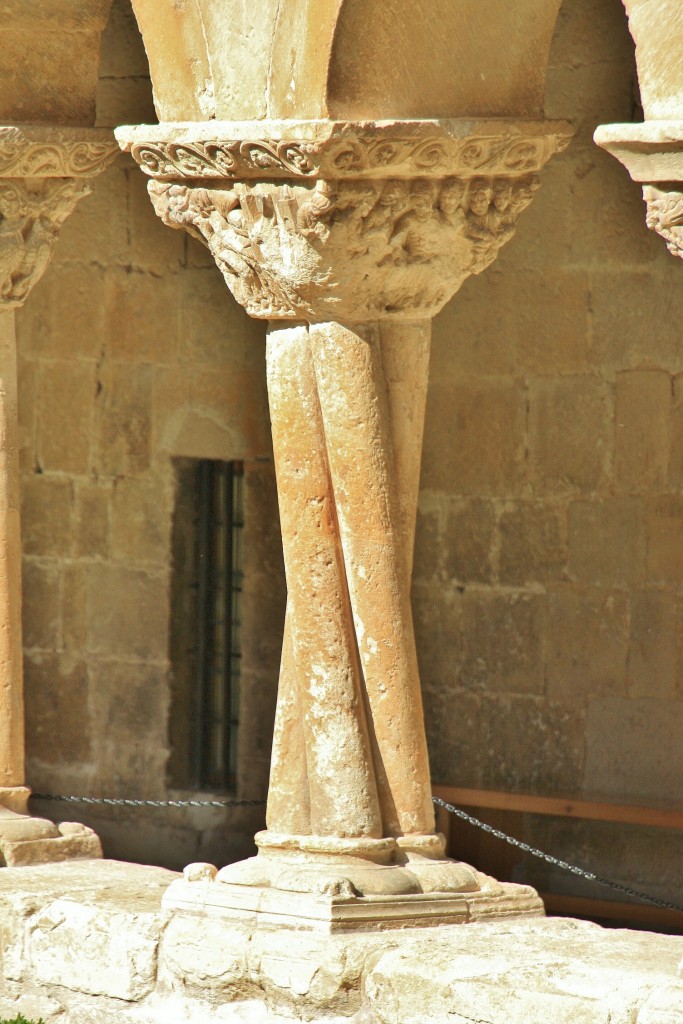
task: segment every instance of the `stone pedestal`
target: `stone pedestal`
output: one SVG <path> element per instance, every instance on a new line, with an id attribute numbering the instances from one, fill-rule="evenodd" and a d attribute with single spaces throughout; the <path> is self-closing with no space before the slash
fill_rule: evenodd
<path id="1" fill-rule="evenodd" d="M 436 835 L 410 599 L 410 582 L 428 365 L 431 320 L 470 274 L 483 272 L 514 232 L 517 220 L 539 186 L 537 171 L 570 138 L 566 124 L 440 121 L 338 123 L 293 121 L 172 125 L 117 130 L 117 138 L 150 177 L 149 193 L 159 217 L 172 228 L 184 228 L 207 245 L 234 296 L 251 315 L 268 321 L 267 372 L 288 599 L 266 829 L 257 835 L 258 857 L 217 870 L 210 865 L 192 865 L 164 898 L 167 909 L 212 908 L 212 912 L 325 931 L 386 928 L 473 920 L 492 915 L 542 914 L 541 900 L 526 886 L 505 886 L 445 857 L 443 837 Z"/>
<path id="2" fill-rule="evenodd" d="M 80 199 L 91 191 L 90 181 L 116 156 L 116 149 L 109 132 L 90 129 L 63 129 L 28 126 L 0 126 L 0 622 L 4 623 L 0 635 L 0 865 L 17 865 L 75 857 L 101 857 L 100 843 L 92 830 L 73 822 L 57 826 L 46 820 L 29 817 L 26 805 L 31 792 L 25 787 L 24 758 L 24 708 L 22 668 L 20 494 L 18 451 L 16 344 L 14 314 L 47 268 L 60 227 Z"/>

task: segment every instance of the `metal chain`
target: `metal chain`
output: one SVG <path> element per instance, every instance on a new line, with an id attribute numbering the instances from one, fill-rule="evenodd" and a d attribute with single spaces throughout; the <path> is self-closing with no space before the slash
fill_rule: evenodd
<path id="1" fill-rule="evenodd" d="M 473 825 L 516 848 L 561 869 L 603 886 L 607 886 L 620 893 L 653 905 L 683 913 L 683 907 L 671 902 L 666 901 L 604 878 L 582 868 L 555 857 L 512 837 L 472 816 L 437 797 L 433 797 L 433 802 L 461 819 Z"/>
<path id="2" fill-rule="evenodd" d="M 154 800 L 74 796 L 52 795 L 33 793 L 31 798 L 39 800 L 46 800 L 93 805 L 143 807 L 232 807 L 265 806 L 266 801 L 262 800 Z"/>
<path id="3" fill-rule="evenodd" d="M 616 882 L 604 878 L 582 868 L 550 855 L 499 830 L 481 821 L 473 816 L 437 797 L 432 797 L 434 803 L 448 812 L 504 842 L 551 865 L 588 880 L 610 888 L 622 894 L 659 907 L 683 913 L 683 906 L 644 893 Z M 92 805 L 142 807 L 232 807 L 265 806 L 265 800 L 153 800 L 55 795 L 33 793 L 33 799 Z"/>

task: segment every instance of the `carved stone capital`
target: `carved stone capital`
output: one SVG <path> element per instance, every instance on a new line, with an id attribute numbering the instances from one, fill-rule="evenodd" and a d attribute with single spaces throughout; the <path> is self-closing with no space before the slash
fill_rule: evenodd
<path id="1" fill-rule="evenodd" d="M 0 308 L 16 307 L 22 304 L 33 286 L 42 276 L 49 263 L 61 225 L 72 211 L 78 200 L 90 192 L 89 182 L 72 179 L 52 179 L 38 182 L 30 187 L 20 179 L 0 179 Z"/>
<path id="2" fill-rule="evenodd" d="M 657 231 L 664 239 L 669 252 L 683 259 L 683 182 L 676 188 L 666 189 L 650 185 L 643 186 L 643 197 L 647 205 L 646 223 L 649 229 Z"/>
<path id="3" fill-rule="evenodd" d="M 674 255 L 683 258 L 683 121 L 652 121 L 641 124 L 619 124 L 599 126 L 594 135 L 596 143 L 609 152 L 625 166 L 634 181 L 644 183 L 643 197 L 647 205 L 646 226 L 658 232 L 664 239 L 670 252 Z"/>
<path id="4" fill-rule="evenodd" d="M 233 294 L 251 316 L 264 319 L 357 320 L 432 318 L 469 275 L 485 270 L 512 235 L 518 218 L 540 184 L 535 172 L 570 139 L 565 124 L 520 124 L 424 121 L 339 124 L 332 122 L 269 123 L 270 136 L 265 140 L 263 123 L 119 129 L 116 137 L 153 179 L 148 186 L 153 205 L 165 224 L 184 228 L 209 247 Z M 213 136 L 202 135 L 210 126 Z"/>
<path id="5" fill-rule="evenodd" d="M 91 179 L 114 159 L 118 151 L 110 132 L 91 129 L 64 129 L 27 126 L 0 126 L 0 308 L 11 308 L 21 305 L 48 265 L 60 227 L 80 199 L 91 191 Z"/>

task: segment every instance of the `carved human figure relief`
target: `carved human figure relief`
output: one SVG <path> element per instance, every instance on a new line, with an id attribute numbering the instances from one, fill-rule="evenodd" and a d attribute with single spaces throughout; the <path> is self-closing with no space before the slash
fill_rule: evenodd
<path id="1" fill-rule="evenodd" d="M 31 190 L 22 182 L 9 179 L 0 179 L 0 305 L 17 306 L 22 304 L 32 287 L 42 276 L 48 265 L 61 225 L 71 212 L 80 198 L 90 192 L 89 183 L 76 180 L 47 179 Z"/>
<path id="2" fill-rule="evenodd" d="M 442 179 L 318 180 L 314 185 L 238 182 L 226 190 L 152 180 L 148 187 L 156 211 L 166 224 L 185 228 L 209 247 L 235 296 L 252 316 L 271 319 L 401 319 L 433 316 L 467 275 L 484 270 L 512 235 L 518 217 L 538 186 L 537 179 L 479 178 L 469 181 L 452 176 Z"/>

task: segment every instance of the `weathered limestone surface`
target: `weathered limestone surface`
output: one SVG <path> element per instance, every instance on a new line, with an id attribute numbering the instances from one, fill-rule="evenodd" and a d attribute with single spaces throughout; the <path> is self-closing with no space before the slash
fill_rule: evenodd
<path id="1" fill-rule="evenodd" d="M 161 895 L 174 875 L 162 869 L 103 861 L 5 870 L 0 875 L 0 915 L 3 953 L 0 1014 L 42 1016 L 47 1024 L 101 1024 L 122 1021 L 155 1024 L 166 1022 L 263 1024 L 303 1020 L 373 1024 L 485 1021 L 493 1024 L 677 1024 L 683 1017 L 682 937 L 607 930 L 591 924 L 561 919 L 476 924 L 466 929 L 414 929 L 371 936 L 348 935 L 328 936 L 302 931 L 284 948 L 281 932 L 247 918 L 229 923 L 204 914 L 170 918 L 161 911 Z"/>

